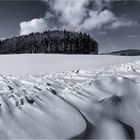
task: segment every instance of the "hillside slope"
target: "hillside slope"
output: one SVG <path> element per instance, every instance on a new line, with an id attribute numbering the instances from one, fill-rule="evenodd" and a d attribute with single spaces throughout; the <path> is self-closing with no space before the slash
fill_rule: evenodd
<path id="1" fill-rule="evenodd" d="M 109 53 L 108 54 L 114 55 L 127 56 L 139 56 L 140 54 L 140 50 L 136 50 L 130 49 L 129 50 L 125 50 L 117 51 Z"/>

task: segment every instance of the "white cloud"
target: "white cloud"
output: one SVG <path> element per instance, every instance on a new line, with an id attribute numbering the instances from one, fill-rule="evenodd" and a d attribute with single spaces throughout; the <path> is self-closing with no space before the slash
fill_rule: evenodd
<path id="1" fill-rule="evenodd" d="M 107 24 L 112 23 L 115 19 L 116 21 L 116 18 L 114 14 L 110 11 L 109 10 L 105 10 L 99 13 L 97 12 L 99 11 L 90 11 L 89 16 L 90 17 L 86 19 L 82 25 L 80 25 L 80 30 L 92 30 L 96 28 L 100 29 L 101 27 Z"/>
<path id="2" fill-rule="evenodd" d="M 116 29 L 120 27 L 124 27 L 135 26 L 137 25 L 137 22 L 135 21 L 124 19 L 120 19 L 116 20 L 116 21 L 112 23 L 111 28 Z"/>
<path id="3" fill-rule="evenodd" d="M 129 35 L 128 38 L 139 38 L 140 36 L 140 35 Z"/>
<path id="4" fill-rule="evenodd" d="M 86 8 L 89 3 L 89 0 L 54 0 L 51 4 L 50 2 L 50 6 L 53 11 L 54 11 L 56 12 L 52 14 L 52 13 L 50 14 L 49 12 L 46 13 L 46 17 L 45 17 L 48 21 L 50 16 L 51 15 L 51 18 L 58 18 L 58 14 L 59 16 L 59 22 L 62 23 L 62 27 L 64 26 L 70 28 L 68 29 L 72 29 L 72 30 L 76 28 L 82 23 L 84 18 L 88 16 L 88 9 Z M 48 0 L 47 1 L 48 3 Z"/>
<path id="5" fill-rule="evenodd" d="M 46 30 L 47 29 L 47 25 L 45 20 L 42 18 L 38 18 L 40 19 L 34 19 L 30 21 L 25 21 L 20 23 L 20 35 L 24 35 L 29 34 L 33 32 L 42 32 Z"/>
<path id="6" fill-rule="evenodd" d="M 86 14 L 87 8 L 86 10 L 85 5 L 87 5 L 89 3 L 88 0 L 68 0 L 70 1 L 66 0 L 56 0 L 56 1 L 53 7 L 54 8 L 56 12 L 60 12 L 61 14 L 60 20 L 65 23 L 65 22 L 73 27 L 77 27 L 82 21 L 85 16 L 87 16 L 87 12 Z"/>
<path id="7" fill-rule="evenodd" d="M 115 29 L 122 27 L 126 27 L 136 25 L 136 21 L 129 20 L 123 17 L 118 17 L 108 8 L 111 4 L 114 1 L 110 0 L 44 0 L 50 8 L 48 8 L 52 10 L 46 11 L 46 14 L 44 18 L 36 19 L 30 20 L 32 21 L 22 22 L 20 25 L 21 29 L 20 33 L 23 34 L 28 34 L 32 32 L 41 32 L 47 29 L 63 29 L 65 28 L 69 30 L 82 31 L 92 31 L 92 30 L 104 28 Z"/>
<path id="8" fill-rule="evenodd" d="M 6 39 L 7 38 L 0 38 L 0 41 L 2 41 Z"/>

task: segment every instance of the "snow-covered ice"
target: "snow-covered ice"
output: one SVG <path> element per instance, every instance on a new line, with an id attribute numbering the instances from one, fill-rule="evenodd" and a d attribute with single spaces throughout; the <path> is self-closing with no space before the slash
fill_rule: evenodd
<path id="1" fill-rule="evenodd" d="M 83 70 L 90 68 L 95 68 L 103 66 L 126 63 L 130 61 L 138 60 L 140 57 L 122 57 L 112 56 L 106 55 L 108 56 L 100 55 L 101 56 L 95 55 L 73 55 L 47 54 L 21 54 L 17 55 L 0 55 L 0 74 L 4 74 L 5 75 L 9 74 L 16 75 L 31 74 L 35 74 L 53 72 L 61 72 L 65 71 L 82 69 Z"/>
<path id="2" fill-rule="evenodd" d="M 64 55 L 5 55 L 0 57 L 0 67 L 1 65 L 0 74 L 0 139 L 35 138 L 39 139 L 44 138 L 54 138 L 52 139 L 61 138 L 66 139 L 70 138 L 89 139 L 99 138 L 108 139 L 131 139 L 140 138 L 140 92 L 140 57 L 100 56 L 85 56 L 79 55 L 75 56 L 71 55 L 70 56 Z"/>

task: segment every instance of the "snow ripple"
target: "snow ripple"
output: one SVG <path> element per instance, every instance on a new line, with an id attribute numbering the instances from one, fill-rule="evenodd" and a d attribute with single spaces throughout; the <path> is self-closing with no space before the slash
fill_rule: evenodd
<path id="1" fill-rule="evenodd" d="M 88 139 L 93 138 L 116 139 L 131 139 L 140 138 L 139 129 L 140 131 L 140 93 L 139 95 L 140 87 L 140 60 L 135 62 L 96 69 L 92 69 L 87 71 L 80 70 L 49 74 L 17 76 L 0 76 L 0 138 L 8 139 L 9 138 L 82 138 Z"/>

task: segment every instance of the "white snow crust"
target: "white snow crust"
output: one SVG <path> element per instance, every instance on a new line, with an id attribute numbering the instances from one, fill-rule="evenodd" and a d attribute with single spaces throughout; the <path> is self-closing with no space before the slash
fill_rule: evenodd
<path id="1" fill-rule="evenodd" d="M 56 139 L 67 139 L 71 138 L 84 139 L 100 139 L 98 138 L 107 139 L 140 139 L 140 132 L 139 134 L 140 126 L 140 57 L 103 56 L 105 55 L 94 56 L 90 55 L 85 56 L 81 55 L 74 56 L 60 55 L 5 55 L 0 57 L 0 103 L 0 139 L 29 139 L 33 138 L 40 139 L 47 139 L 51 138 Z"/>

